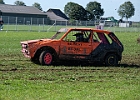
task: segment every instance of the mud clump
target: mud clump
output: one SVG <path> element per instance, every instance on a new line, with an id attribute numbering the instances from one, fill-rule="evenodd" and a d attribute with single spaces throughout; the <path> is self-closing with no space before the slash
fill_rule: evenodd
<path id="1" fill-rule="evenodd" d="M 140 35 L 137 39 L 137 43 L 139 43 L 140 45 Z"/>

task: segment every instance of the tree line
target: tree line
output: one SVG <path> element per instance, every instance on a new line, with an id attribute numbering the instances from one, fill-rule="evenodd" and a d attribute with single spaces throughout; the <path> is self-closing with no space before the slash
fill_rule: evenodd
<path id="1" fill-rule="evenodd" d="M 77 3 L 72 2 L 68 2 L 64 7 L 64 13 L 72 20 L 81 20 L 79 21 L 88 20 L 94 20 L 102 18 L 100 17 L 103 16 L 105 12 L 103 8 L 101 7 L 101 3 L 100 3 L 96 1 L 93 2 L 89 2 L 86 6 L 86 8 L 85 8 Z M 135 12 L 135 10 L 134 5 L 129 1 L 127 1 L 122 4 L 120 6 L 117 12 L 120 17 L 121 20 L 123 20 L 123 18 L 126 18 L 127 20 L 133 16 L 134 16 Z M 18 0 L 14 2 L 14 5 L 26 6 L 26 4 L 22 1 L 18 1 Z M 39 9 L 39 10 L 43 11 L 43 10 L 40 4 L 36 2 L 33 4 L 31 5 L 33 6 Z M 6 3 L 2 0 L 0 0 L 0 4 L 4 4 Z"/>

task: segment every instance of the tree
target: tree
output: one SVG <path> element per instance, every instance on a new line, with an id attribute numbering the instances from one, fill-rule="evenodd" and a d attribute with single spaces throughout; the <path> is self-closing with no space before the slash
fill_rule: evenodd
<path id="1" fill-rule="evenodd" d="M 90 12 L 92 15 L 93 17 L 94 15 L 93 19 L 97 18 L 98 19 L 102 16 L 104 15 L 104 11 L 101 7 L 101 4 L 95 1 L 93 2 L 89 2 L 86 7 L 86 10 Z"/>
<path id="2" fill-rule="evenodd" d="M 77 3 L 69 2 L 65 5 L 64 10 L 65 14 L 70 18 L 70 16 L 69 16 L 72 11 L 72 6 L 73 8 L 76 4 Z"/>
<path id="3" fill-rule="evenodd" d="M 128 1 L 123 4 L 121 5 L 120 6 L 118 10 L 118 13 L 121 18 L 121 19 L 126 18 L 128 20 L 129 17 L 130 19 L 133 15 L 134 17 L 135 9 L 133 5 L 130 1 Z"/>
<path id="4" fill-rule="evenodd" d="M 2 0 L 0 0 L 0 4 L 4 4 L 6 3 Z"/>
<path id="5" fill-rule="evenodd" d="M 37 8 L 42 11 L 42 8 L 40 4 L 36 2 L 31 6 L 33 6 Z"/>
<path id="6" fill-rule="evenodd" d="M 94 18 L 93 14 L 86 10 L 86 19 L 88 20 L 92 20 Z"/>
<path id="7" fill-rule="evenodd" d="M 65 5 L 64 10 L 65 14 L 71 19 L 78 20 L 88 20 L 86 19 L 90 18 L 90 16 L 91 14 L 85 10 L 82 6 L 76 3 L 72 2 L 69 2 Z"/>
<path id="8" fill-rule="evenodd" d="M 71 8 L 71 13 L 69 15 L 71 19 L 80 20 L 86 20 L 86 14 L 87 14 L 85 9 L 81 6 L 77 4 Z"/>
<path id="9" fill-rule="evenodd" d="M 22 1 L 15 1 L 14 3 L 15 5 L 26 6 L 24 2 Z"/>

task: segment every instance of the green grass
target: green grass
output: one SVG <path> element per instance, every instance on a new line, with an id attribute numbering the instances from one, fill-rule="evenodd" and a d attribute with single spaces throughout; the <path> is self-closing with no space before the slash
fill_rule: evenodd
<path id="1" fill-rule="evenodd" d="M 122 63 L 125 63 L 133 65 L 140 65 L 140 44 L 137 43 L 137 38 L 139 37 L 140 33 L 117 33 L 116 35 L 119 37 L 124 46 L 124 50 L 123 55 Z"/>
<path id="2" fill-rule="evenodd" d="M 43 38 L 50 37 L 54 33 L 44 32 L 18 32 L 10 31 L 6 32 L 1 30 L 0 35 L 0 100 L 139 100 L 140 98 L 140 44 L 137 44 L 136 40 L 140 33 L 115 33 L 117 35 L 124 45 L 123 59 L 119 67 L 89 66 L 73 66 L 75 65 L 67 66 L 43 66 L 32 63 L 31 61 L 23 56 L 20 50 L 21 50 L 20 41 L 26 40 Z"/>
<path id="3" fill-rule="evenodd" d="M 58 30 L 63 27 L 67 27 L 66 26 L 62 26 L 56 25 L 57 26 L 53 25 L 55 26 L 49 25 L 4 25 L 4 26 L 3 30 L 6 31 L 29 31 L 27 32 L 34 31 L 39 32 L 44 31 L 44 32 L 48 31 L 52 31 L 53 32 Z"/>

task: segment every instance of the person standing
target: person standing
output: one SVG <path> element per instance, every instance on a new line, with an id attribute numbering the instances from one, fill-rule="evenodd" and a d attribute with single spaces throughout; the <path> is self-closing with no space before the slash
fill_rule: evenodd
<path id="1" fill-rule="evenodd" d="M 0 18 L 0 30 L 3 30 L 3 26 L 4 20 L 3 22 L 2 18 Z"/>

